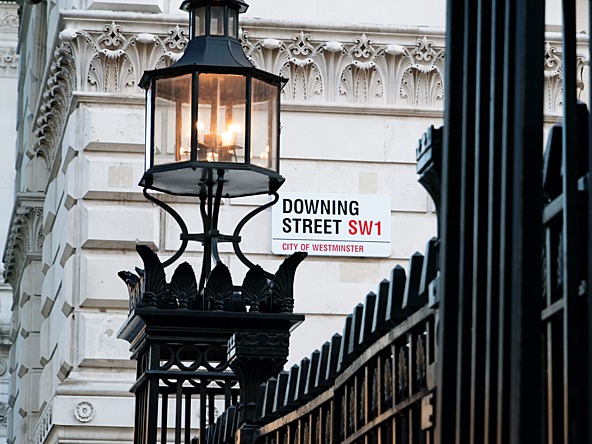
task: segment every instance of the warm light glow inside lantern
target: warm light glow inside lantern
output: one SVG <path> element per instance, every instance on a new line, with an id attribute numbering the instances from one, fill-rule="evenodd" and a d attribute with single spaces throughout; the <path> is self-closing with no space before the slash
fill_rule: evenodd
<path id="1" fill-rule="evenodd" d="M 143 186 L 173 194 L 188 195 L 201 195 L 206 178 L 223 171 L 225 180 L 225 195 L 231 196 L 266 193 L 278 188 L 283 179 L 279 174 L 279 119 L 280 91 L 285 79 L 255 68 L 246 57 L 238 40 L 238 13 L 246 10 L 246 4 L 240 0 L 187 0 L 182 7 L 190 13 L 190 33 L 192 37 L 182 58 L 170 67 L 146 72 L 140 84 L 147 92 L 146 172 L 141 182 Z"/>
<path id="2" fill-rule="evenodd" d="M 247 100 L 247 81 L 246 76 L 203 73 L 197 75 L 198 95 L 195 125 L 193 117 L 191 96 L 192 74 L 187 74 L 175 77 L 156 79 L 154 83 L 154 99 L 153 118 L 153 132 L 152 149 L 154 153 L 152 166 L 195 160 L 202 162 L 221 162 L 240 163 L 249 162 L 253 165 L 272 170 L 277 171 L 278 120 L 277 111 L 279 97 L 277 86 L 255 78 L 251 79 L 251 98 Z M 247 113 L 250 121 L 249 133 L 251 137 L 249 145 L 245 139 L 247 132 Z M 192 137 L 196 140 L 196 154 L 192 159 Z M 250 158 L 246 159 L 248 150 Z"/>

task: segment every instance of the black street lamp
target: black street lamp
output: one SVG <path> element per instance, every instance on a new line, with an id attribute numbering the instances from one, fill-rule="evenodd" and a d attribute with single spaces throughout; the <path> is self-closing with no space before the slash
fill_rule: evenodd
<path id="1" fill-rule="evenodd" d="M 176 195 L 201 196 L 208 194 L 210 186 L 223 197 L 236 197 L 275 192 L 285 180 L 279 173 L 279 128 L 280 90 L 287 80 L 255 68 L 243 52 L 238 36 L 238 13 L 246 11 L 247 5 L 240 0 L 185 0 L 181 6 L 190 16 L 190 40 L 183 56 L 172 66 L 145 72 L 139 85 L 146 90 L 146 171 L 140 183 L 144 187 Z"/>
<path id="2" fill-rule="evenodd" d="M 200 241 L 204 246 L 204 258 L 199 288 L 201 292 L 211 271 L 210 255 L 218 264 L 218 242 L 231 242 L 239 259 L 250 268 L 254 266 L 240 250 L 240 229 L 255 215 L 277 202 L 277 191 L 285 180 L 279 173 L 280 92 L 287 79 L 255 68 L 245 55 L 238 37 L 238 15 L 249 7 L 241 0 L 185 0 L 180 8 L 189 12 L 190 40 L 182 57 L 172 66 L 145 72 L 139 85 L 146 90 L 146 147 L 145 172 L 140 182 L 146 197 L 169 212 L 181 226 L 181 246 L 177 253 L 163 264 L 167 267 L 185 251 L 188 241 Z M 238 225 L 232 236 L 218 233 L 218 220 L 221 198 L 249 196 L 259 194 L 273 195 L 275 199 L 246 216 Z M 189 234 L 183 221 L 173 209 L 147 193 L 149 189 L 175 195 L 199 197 L 204 232 L 200 234 Z"/>
<path id="3" fill-rule="evenodd" d="M 248 260 L 240 250 L 240 231 L 247 221 L 279 200 L 277 191 L 285 180 L 279 173 L 279 130 L 280 92 L 287 79 L 256 69 L 243 52 L 238 36 L 238 15 L 248 8 L 242 0 L 186 0 L 180 7 L 189 13 L 190 40 L 183 56 L 172 66 L 145 72 L 140 84 L 146 91 L 146 145 L 145 172 L 140 182 L 146 197 L 169 213 L 181 227 L 181 246 L 173 256 L 163 262 L 147 246 L 136 246 L 145 268 L 118 273 L 128 286 L 131 312 L 117 337 L 130 341 L 133 360 L 137 360 L 137 380 L 132 389 L 136 397 L 134 444 L 154 444 L 159 436 L 161 441 L 188 442 L 198 430 L 202 444 L 208 442 L 214 418 L 215 402 L 222 400 L 225 408 L 239 401 L 235 425 L 242 430 L 242 442 L 248 443 L 252 434 L 257 389 L 262 382 L 279 371 L 287 359 L 290 331 L 304 320 L 304 316 L 293 313 L 293 281 L 296 268 L 307 254 L 298 252 L 286 259 L 273 275 Z M 250 212 L 239 222 L 232 235 L 221 234 L 217 228 L 222 197 L 250 196 L 259 194 L 273 195 L 274 199 Z M 190 234 L 184 221 L 174 209 L 148 192 L 150 190 L 174 195 L 198 197 L 204 233 Z M 205 248 L 199 283 L 187 261 L 177 267 L 170 281 L 166 280 L 165 269 L 183 254 L 189 241 L 200 241 Z M 231 242 L 238 257 L 249 269 L 241 286 L 233 285 L 230 272 L 219 258 L 218 242 Z"/>

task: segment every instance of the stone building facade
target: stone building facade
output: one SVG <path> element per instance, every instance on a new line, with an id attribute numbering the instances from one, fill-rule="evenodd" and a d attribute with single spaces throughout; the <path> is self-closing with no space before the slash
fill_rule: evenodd
<path id="1" fill-rule="evenodd" d="M 17 70 L 18 66 L 17 43 L 18 24 L 17 5 L 12 2 L 0 2 L 0 99 L 0 133 L 2 137 L 0 141 L 1 162 L 0 167 L 0 245 L 5 246 L 14 198 L 13 190 L 14 178 L 17 86 Z M 6 443 L 9 383 L 8 361 L 10 342 L 9 338 L 12 297 L 12 290 L 9 284 L 0 276 L 0 443 Z M 0 275 L 4 272 L 3 264 L 0 264 Z"/>
<path id="2" fill-rule="evenodd" d="M 137 84 L 144 70 L 165 66 L 178 59 L 187 42 L 186 16 L 178 11 L 178 2 L 166 0 L 51 0 L 20 3 L 19 69 L 8 68 L 13 79 L 7 90 L 18 91 L 14 194 L 9 191 L 12 210 L 4 258 L 4 278 L 11 292 L 1 307 L 3 317 L 12 306 L 10 325 L 5 328 L 12 344 L 7 372 L 10 376 L 8 443 L 98 442 L 103 443 L 131 442 L 134 406 L 128 390 L 135 378 L 126 343 L 116 338 L 128 312 L 127 291 L 116 272 L 141 264 L 133 248 L 137 242 L 152 246 L 162 258 L 172 255 L 178 246 L 178 228 L 171 218 L 145 200 L 137 184 L 144 168 L 144 96 Z M 296 311 L 306 314 L 308 320 L 293 333 L 291 359 L 300 359 L 341 327 L 343 316 L 399 264 L 437 233 L 433 203 L 415 179 L 415 145 L 428 126 L 441 124 L 444 95 L 444 2 L 417 0 L 417 10 L 398 10 L 395 2 L 375 0 L 365 8 L 346 7 L 343 2 L 306 0 L 287 11 L 282 1 L 254 0 L 241 23 L 243 47 L 256 66 L 289 79 L 282 96 L 281 172 L 287 179 L 281 192 L 388 195 L 391 203 L 391 253 L 388 258 L 310 257 L 299 267 L 295 287 Z M 274 270 L 283 258 L 270 252 L 270 217 L 264 214 L 244 228 L 242 248 L 250 260 Z M 550 123 L 560 108 L 561 64 L 558 36 L 550 33 L 546 52 L 547 108 Z M 243 215 L 268 198 L 225 199 L 220 224 L 229 232 Z M 191 230 L 200 230 L 195 201 L 167 196 L 165 200 L 182 214 Z M 246 270 L 226 246 L 220 253 L 238 282 Z M 196 269 L 200 259 L 200 247 L 192 244 L 184 256 Z M 582 73 L 588 61 L 583 55 L 579 61 Z"/>

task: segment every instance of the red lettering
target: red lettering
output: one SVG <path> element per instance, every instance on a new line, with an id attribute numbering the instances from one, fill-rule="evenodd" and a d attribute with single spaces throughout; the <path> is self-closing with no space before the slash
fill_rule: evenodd
<path id="1" fill-rule="evenodd" d="M 380 236 L 381 234 L 381 221 L 363 220 L 350 220 L 348 224 L 349 228 L 348 233 L 351 235 L 361 234 L 362 235 L 372 235 L 374 226 L 376 226 L 377 230 L 377 235 Z"/>
<path id="2" fill-rule="evenodd" d="M 365 221 L 358 221 L 359 226 L 360 230 L 360 234 L 365 235 L 370 235 L 372 234 L 372 230 L 373 222 L 371 221 L 367 221 L 363 220 Z"/>
<path id="3" fill-rule="evenodd" d="M 357 234 L 356 220 L 350 220 L 349 223 L 349 231 L 348 231 L 350 235 L 354 235 Z"/>

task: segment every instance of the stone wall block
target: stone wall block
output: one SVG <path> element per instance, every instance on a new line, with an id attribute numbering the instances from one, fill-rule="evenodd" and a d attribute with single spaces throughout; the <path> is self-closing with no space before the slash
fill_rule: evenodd
<path id="1" fill-rule="evenodd" d="M 38 335 L 42 320 L 40 309 L 40 296 L 32 296 L 22 307 L 22 318 L 20 334 L 26 337 L 28 337 L 33 334 Z M 38 349 L 36 349 L 34 353 L 37 353 Z"/>
<path id="2" fill-rule="evenodd" d="M 145 138 L 144 127 L 145 113 L 144 106 L 134 106 L 130 104 L 125 106 L 85 105 L 79 107 L 77 116 L 78 122 L 83 128 L 78 127 L 81 135 L 79 150 L 95 150 L 113 152 L 128 152 L 143 153 Z"/>
<path id="3" fill-rule="evenodd" d="M 128 269 L 134 265 L 142 268 L 143 266 L 141 261 L 134 251 L 124 255 L 102 254 L 93 254 L 89 252 L 80 254 L 80 280 L 78 290 L 80 306 L 85 308 L 92 307 L 103 307 L 127 309 L 129 306 L 129 301 L 128 292 L 125 284 L 121 280 L 117 278 L 117 273 L 122 270 Z"/>
<path id="4" fill-rule="evenodd" d="M 27 392 L 27 396 L 22 396 L 20 409 L 24 410 L 29 414 L 36 414 L 39 410 L 39 391 L 40 369 L 35 370 L 31 369 L 27 374 L 23 376 L 21 383 L 22 387 L 26 387 Z"/>
<path id="5" fill-rule="evenodd" d="M 40 330 L 40 344 L 39 363 L 44 369 L 50 361 L 52 355 L 55 350 L 55 346 L 52 348 L 50 344 L 50 319 L 46 319 L 41 323 Z"/>
<path id="6" fill-rule="evenodd" d="M 63 382 L 73 368 L 74 358 L 75 354 L 74 329 L 75 315 L 70 315 L 65 320 L 62 311 L 54 310 L 56 319 L 51 323 L 50 332 L 50 342 L 57 344 L 55 351 L 53 367 L 58 380 Z"/>
<path id="7" fill-rule="evenodd" d="M 135 362 L 129 359 L 129 344 L 125 341 L 117 338 L 117 333 L 127 317 L 127 313 L 105 313 L 79 312 L 77 316 L 79 324 L 78 342 L 79 346 L 77 365 L 81 366 L 112 367 L 116 367 L 135 368 Z"/>
<path id="8" fill-rule="evenodd" d="M 392 235 L 392 253 L 391 257 L 398 259 L 408 258 L 417 250 L 418 240 L 415 236 L 408 236 L 409 227 L 413 227 L 413 231 L 418 232 L 425 233 L 423 243 L 425 243 L 425 239 L 429 239 L 436 231 L 437 220 L 435 214 L 425 213 L 398 213 L 392 219 L 391 231 Z"/>
<path id="9" fill-rule="evenodd" d="M 53 228 L 57 212 L 56 205 L 56 181 L 54 180 L 48 185 L 47 189 L 43 209 L 43 222 L 44 220 L 43 232 L 46 236 L 50 233 Z"/>
<path id="10" fill-rule="evenodd" d="M 144 155 L 123 153 L 117 155 L 93 152 L 86 152 L 81 162 L 81 173 L 83 180 L 79 194 L 76 198 L 85 198 L 115 200 L 126 200 L 131 199 L 143 201 L 142 188 L 138 184 L 144 172 Z"/>
<path id="11" fill-rule="evenodd" d="M 59 426 L 78 426 L 87 425 L 93 427 L 102 426 L 112 428 L 122 427 L 129 428 L 133 428 L 134 410 L 134 397 L 118 396 L 57 396 L 54 401 L 53 424 Z M 130 429 L 127 440 L 132 441 L 131 430 Z M 108 439 L 102 436 L 102 439 Z"/>
<path id="12" fill-rule="evenodd" d="M 41 295 L 41 303 L 40 312 L 43 317 L 46 318 L 49 316 L 53 308 L 56 298 L 56 283 L 55 279 L 56 269 L 61 267 L 58 265 L 53 265 L 48 271 L 43 282 L 42 290 Z M 59 287 L 61 280 L 57 282 Z"/>
<path id="13" fill-rule="evenodd" d="M 64 316 L 61 310 L 52 310 L 51 316 L 44 322 L 44 332 L 45 334 L 43 347 L 41 353 L 46 362 L 52 361 L 52 365 L 54 369 L 54 378 L 57 370 L 56 367 L 58 361 L 55 357 L 56 351 L 60 348 L 62 349 L 69 344 L 71 344 L 71 327 L 72 321 Z"/>
<path id="14" fill-rule="evenodd" d="M 41 260 L 42 264 L 41 268 L 41 272 L 44 276 L 48 272 L 53 262 L 54 255 L 53 254 L 53 244 L 54 240 L 53 231 L 45 235 L 44 244 L 42 251 L 42 256 Z"/>
<path id="15" fill-rule="evenodd" d="M 55 360 L 52 360 L 45 366 L 41 372 L 39 379 L 39 397 L 40 407 L 49 403 L 55 391 L 57 379 L 55 375 L 56 373 L 55 368 Z"/>
<path id="16" fill-rule="evenodd" d="M 118 203 L 85 201 L 71 210 L 71 225 L 78 228 L 80 241 L 78 245 L 83 248 L 104 249 L 134 249 L 137 242 L 147 244 L 154 248 L 158 245 L 160 236 L 158 212 L 154 210 L 149 203 L 131 205 L 125 202 Z"/>
<path id="17" fill-rule="evenodd" d="M 32 296 L 35 295 L 39 296 L 42 291 L 42 286 L 44 277 L 41 271 L 42 267 L 40 261 L 31 261 L 23 270 L 23 271 L 20 283 L 20 294 L 18 298 L 14 298 L 22 305 Z"/>
<path id="18" fill-rule="evenodd" d="M 72 255 L 65 263 L 61 275 L 61 281 L 59 285 L 56 289 L 56 309 L 62 312 L 63 316 L 68 317 L 76 305 L 78 300 L 79 300 L 81 291 L 78 286 L 80 279 L 78 255 Z"/>

